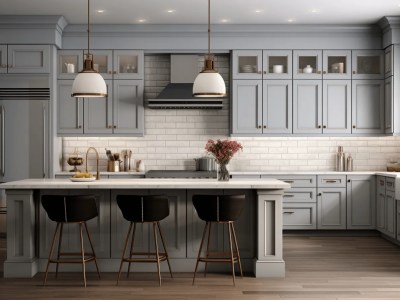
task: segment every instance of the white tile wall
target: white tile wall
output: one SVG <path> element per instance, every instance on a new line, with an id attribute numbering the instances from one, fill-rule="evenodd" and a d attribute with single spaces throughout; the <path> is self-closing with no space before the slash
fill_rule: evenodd
<path id="1" fill-rule="evenodd" d="M 97 148 L 100 154 L 100 167 L 103 172 L 107 167 L 107 159 L 105 153 L 105 148 L 118 152 L 125 149 L 131 149 L 133 153 L 133 158 L 143 160 L 147 169 L 194 169 L 194 158 L 204 155 L 204 147 L 208 139 L 229 138 L 229 103 L 226 99 L 223 110 L 153 110 L 145 108 L 145 136 L 140 138 L 134 137 L 73 137 L 63 138 L 63 169 L 68 171 L 71 167 L 65 162 L 69 155 L 77 148 L 84 157 L 88 147 L 93 146 Z M 234 138 L 241 142 L 245 149 L 230 162 L 230 169 L 240 171 L 295 171 L 334 170 L 335 154 L 338 145 L 344 146 L 345 153 L 351 153 L 354 159 L 354 169 L 358 171 L 385 170 L 386 164 L 390 158 L 400 158 L 400 137 L 259 137 Z M 164 55 L 145 56 L 145 98 L 156 97 L 169 81 L 169 56 Z M 221 74 L 228 86 L 229 80 L 229 56 L 216 56 L 216 68 Z M 89 169 L 93 169 L 95 165 L 94 155 L 89 154 Z M 199 56 L 199 71 L 203 65 L 203 58 Z"/>

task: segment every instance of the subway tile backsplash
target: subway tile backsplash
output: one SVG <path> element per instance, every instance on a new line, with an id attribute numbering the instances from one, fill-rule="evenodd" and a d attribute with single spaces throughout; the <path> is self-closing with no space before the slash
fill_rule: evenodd
<path id="1" fill-rule="evenodd" d="M 188 110 L 164 109 L 149 109 L 145 107 L 145 137 L 63 137 L 63 170 L 72 169 L 65 161 L 74 151 L 76 147 L 83 157 L 88 147 L 92 146 L 98 149 L 100 156 L 100 171 L 107 171 L 107 159 L 105 153 L 105 147 L 113 152 L 129 149 L 133 151 L 133 159 L 143 160 L 147 170 L 152 169 L 164 170 L 175 169 L 194 169 L 195 165 L 193 158 L 199 157 L 205 154 L 204 147 L 208 139 L 229 138 L 229 98 L 224 101 L 224 108 L 220 110 L 208 110 L 192 109 Z M 392 158 L 400 159 L 400 137 L 244 137 L 242 138 L 232 138 L 242 143 L 244 150 L 233 158 L 230 164 L 230 170 L 238 171 L 334 171 L 336 147 L 342 145 L 346 153 L 351 153 L 354 159 L 354 171 L 373 171 L 386 170 L 386 163 Z M 170 62 L 169 55 L 147 55 L 145 59 L 145 99 L 156 97 L 159 93 L 170 81 L 169 76 Z M 228 94 L 230 77 L 229 55 L 216 55 L 216 68 L 222 75 L 227 85 Z M 95 160 L 91 153 L 88 165 L 92 171 L 95 167 Z M 199 55 L 199 72 L 203 65 L 203 57 Z"/>

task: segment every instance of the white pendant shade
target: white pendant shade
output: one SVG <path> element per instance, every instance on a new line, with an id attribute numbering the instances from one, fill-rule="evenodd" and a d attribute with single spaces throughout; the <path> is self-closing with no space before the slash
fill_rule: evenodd
<path id="1" fill-rule="evenodd" d="M 194 82 L 193 87 L 193 97 L 222 97 L 226 95 L 226 88 L 225 83 L 221 75 L 215 71 L 209 72 L 211 71 L 206 71 L 198 74 Z"/>
<path id="2" fill-rule="evenodd" d="M 102 76 L 95 72 L 80 72 L 76 77 L 73 83 L 72 90 L 72 97 L 86 97 L 84 98 L 92 97 L 90 98 L 99 97 L 107 97 L 107 87 L 105 82 Z"/>

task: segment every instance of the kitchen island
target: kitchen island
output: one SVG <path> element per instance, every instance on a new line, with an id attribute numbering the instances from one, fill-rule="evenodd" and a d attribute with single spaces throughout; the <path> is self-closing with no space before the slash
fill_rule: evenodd
<path id="1" fill-rule="evenodd" d="M 6 190 L 8 211 L 7 224 L 7 258 L 4 264 L 4 277 L 11 278 L 23 277 L 29 278 L 44 270 L 51 238 L 55 224 L 49 220 L 40 204 L 40 195 L 51 194 L 95 194 L 98 202 L 99 217 L 88 222 L 93 238 L 101 272 L 117 272 L 122 249 L 122 245 L 127 230 L 128 222 L 122 218 L 115 201 L 117 194 L 163 194 L 168 196 L 170 201 L 170 215 L 162 224 L 174 272 L 192 272 L 204 223 L 198 219 L 191 202 L 191 197 L 196 194 L 230 194 L 245 193 L 248 200 L 246 208 L 236 227 L 238 231 L 239 246 L 243 258 L 245 270 L 254 272 L 256 277 L 285 277 L 285 263 L 282 256 L 282 197 L 284 190 L 290 188 L 290 184 L 274 179 L 252 180 L 234 180 L 226 182 L 219 182 L 214 179 L 107 179 L 90 182 L 72 182 L 67 179 L 29 179 L 5 183 L 0 186 Z M 78 235 L 71 224 L 63 240 L 63 249 L 73 250 L 77 247 Z M 148 239 L 149 231 L 146 224 L 138 231 L 138 248 L 147 249 L 152 247 Z M 224 238 L 222 230 L 216 233 L 212 246 L 224 247 Z M 134 271 L 152 271 L 142 264 L 137 264 Z M 75 265 L 61 267 L 61 271 L 76 271 Z"/>

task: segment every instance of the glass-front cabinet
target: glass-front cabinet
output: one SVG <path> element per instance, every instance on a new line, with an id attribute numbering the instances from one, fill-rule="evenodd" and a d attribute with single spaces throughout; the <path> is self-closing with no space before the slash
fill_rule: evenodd
<path id="1" fill-rule="evenodd" d="M 354 50 L 352 53 L 352 79 L 383 79 L 384 75 L 383 50 Z"/>
<path id="2" fill-rule="evenodd" d="M 238 51 L 233 51 L 232 56 L 232 71 L 233 79 L 262 79 L 263 75 L 262 68 L 262 50 L 236 50 Z"/>
<path id="3" fill-rule="evenodd" d="M 74 79 L 78 73 L 83 69 L 83 50 L 58 50 L 58 79 Z"/>
<path id="4" fill-rule="evenodd" d="M 111 50 L 94 50 L 90 52 L 93 54 L 93 66 L 94 70 L 95 70 L 101 74 L 104 79 L 112 79 L 113 73 L 113 51 Z"/>
<path id="5" fill-rule="evenodd" d="M 322 79 L 322 50 L 293 50 L 293 79 Z"/>
<path id="6" fill-rule="evenodd" d="M 263 50 L 263 73 L 264 79 L 292 79 L 292 50 Z"/>
<path id="7" fill-rule="evenodd" d="M 144 75 L 144 59 L 142 51 L 124 50 L 114 50 L 113 63 L 114 68 L 113 73 L 115 79 L 142 79 Z"/>
<path id="8" fill-rule="evenodd" d="M 351 79 L 351 50 L 323 50 L 323 79 Z"/>

